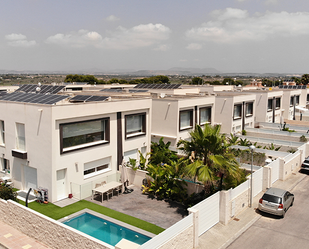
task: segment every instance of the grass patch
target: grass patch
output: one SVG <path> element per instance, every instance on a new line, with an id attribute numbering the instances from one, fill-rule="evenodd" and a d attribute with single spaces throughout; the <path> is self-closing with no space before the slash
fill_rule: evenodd
<path id="1" fill-rule="evenodd" d="M 62 208 L 55 205 L 51 203 L 45 204 L 41 204 L 37 202 L 32 202 L 28 204 L 28 207 L 32 209 L 53 219 L 58 220 L 69 215 L 84 209 L 87 208 L 110 217 L 126 223 L 144 230 L 152 233 L 157 234 L 161 233 L 164 229 L 151 223 L 142 220 L 105 207 L 85 200 L 80 200 L 80 201 Z M 19 200 L 19 204 L 25 205 L 25 202 Z"/>

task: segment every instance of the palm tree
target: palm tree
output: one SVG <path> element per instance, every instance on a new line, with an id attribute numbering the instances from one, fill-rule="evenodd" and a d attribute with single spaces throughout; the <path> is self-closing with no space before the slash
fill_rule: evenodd
<path id="1" fill-rule="evenodd" d="M 223 182 L 223 178 L 228 175 L 238 178 L 239 174 L 239 170 L 238 163 L 228 147 L 229 147 L 224 134 L 220 134 L 221 127 L 217 125 L 213 126 L 206 124 L 203 129 L 198 125 L 196 125 L 194 130 L 190 132 L 191 141 L 184 140 L 180 140 L 177 145 L 179 149 L 184 151 L 189 156 L 190 164 L 186 167 L 188 175 L 193 177 L 204 183 L 205 188 L 210 182 L 211 186 L 220 176 L 220 188 L 222 188 Z"/>

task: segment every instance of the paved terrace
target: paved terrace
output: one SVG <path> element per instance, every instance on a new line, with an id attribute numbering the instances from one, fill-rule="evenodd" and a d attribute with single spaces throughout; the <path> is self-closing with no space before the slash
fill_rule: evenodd
<path id="1" fill-rule="evenodd" d="M 187 215 L 187 210 L 180 205 L 176 203 L 172 203 L 161 200 L 154 199 L 147 195 L 142 194 L 142 192 L 140 188 L 134 186 L 130 186 L 134 191 L 128 194 L 122 194 L 111 197 L 108 201 L 105 196 L 102 204 L 100 195 L 96 200 L 91 200 L 91 197 L 85 199 L 95 203 L 109 208 L 135 217 L 151 223 L 163 228 L 166 229 L 179 221 Z"/>

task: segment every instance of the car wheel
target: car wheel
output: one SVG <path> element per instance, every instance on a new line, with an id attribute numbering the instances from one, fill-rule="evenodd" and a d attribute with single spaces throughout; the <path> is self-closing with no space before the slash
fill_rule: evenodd
<path id="1" fill-rule="evenodd" d="M 293 199 L 290 206 L 293 206 L 294 201 L 294 197 Z"/>

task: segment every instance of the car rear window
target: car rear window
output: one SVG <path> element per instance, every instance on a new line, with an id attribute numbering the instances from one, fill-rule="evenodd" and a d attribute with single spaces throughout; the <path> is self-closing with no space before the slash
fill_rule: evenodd
<path id="1" fill-rule="evenodd" d="M 267 201 L 270 202 L 274 203 L 279 204 L 282 202 L 282 198 L 275 196 L 267 194 L 264 194 L 262 198 L 262 199 Z"/>

